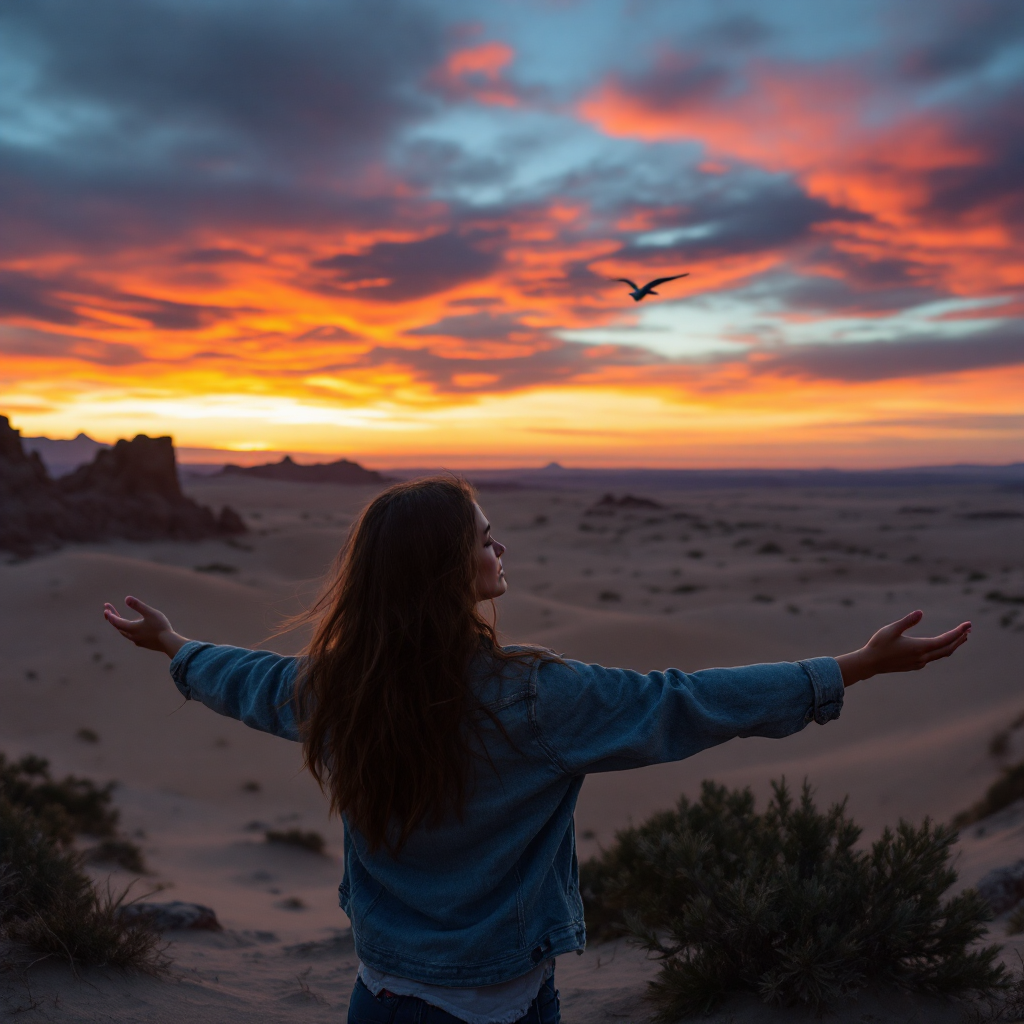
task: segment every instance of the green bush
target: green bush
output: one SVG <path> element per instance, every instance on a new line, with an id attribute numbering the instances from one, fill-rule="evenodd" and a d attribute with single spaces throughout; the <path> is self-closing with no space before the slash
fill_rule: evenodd
<path id="1" fill-rule="evenodd" d="M 0 753 L 0 795 L 16 806 L 23 807 L 48 820 L 53 830 L 59 832 L 69 843 L 75 834 L 88 834 L 102 839 L 115 836 L 118 820 L 118 811 L 111 807 L 113 782 L 99 788 L 90 780 L 68 776 L 62 781 L 55 781 L 50 774 L 48 761 L 30 754 L 15 762 L 9 761 Z"/>
<path id="2" fill-rule="evenodd" d="M 0 796 L 0 936 L 14 944 L 5 950 L 5 967 L 56 955 L 76 966 L 102 965 L 156 972 L 165 966 L 157 935 L 143 924 L 125 921 L 117 912 L 123 900 L 108 893 L 101 898 L 81 868 L 81 857 L 45 817 Z"/>
<path id="3" fill-rule="evenodd" d="M 807 783 L 795 805 L 783 781 L 773 784 L 774 795 L 763 815 L 757 813 L 750 790 L 731 791 L 707 781 L 696 804 L 681 798 L 675 811 L 659 813 L 640 826 L 619 832 L 613 847 L 580 867 L 588 929 L 600 939 L 629 933 L 664 962 L 650 993 L 664 1021 L 709 1010 L 730 992 L 749 992 L 776 1006 L 804 1005 L 819 1011 L 869 983 L 950 996 L 991 995 L 1007 986 L 1004 968 L 995 962 L 999 947 L 970 948 L 984 933 L 990 910 L 973 890 L 943 899 L 957 877 L 950 865 L 950 848 L 957 836 L 952 829 L 926 821 L 918 828 L 902 821 L 895 831 L 887 829 L 868 852 L 854 848 L 861 831 L 846 815 L 844 803 L 819 814 Z"/>
<path id="4" fill-rule="evenodd" d="M 88 863 L 101 864 L 115 864 L 127 871 L 137 874 L 146 874 L 146 868 L 141 851 L 137 844 L 125 839 L 104 839 L 96 846 L 86 851 L 84 855 Z"/>
<path id="5" fill-rule="evenodd" d="M 305 831 L 298 829 L 291 829 L 286 831 L 280 831 L 270 830 L 265 833 L 265 842 L 295 846 L 318 855 L 326 855 L 326 842 L 322 835 L 314 831 Z"/>
<path id="6" fill-rule="evenodd" d="M 990 786 L 982 799 L 954 818 L 953 823 L 956 828 L 974 823 L 999 811 L 1024 797 L 1024 762 L 1005 767 L 999 779 Z"/>
<path id="7" fill-rule="evenodd" d="M 45 831 L 65 846 L 70 847 L 76 835 L 88 835 L 101 840 L 99 844 L 86 851 L 85 858 L 92 863 L 114 863 L 128 871 L 144 874 L 146 870 L 142 852 L 137 845 L 117 833 L 118 811 L 111 806 L 113 782 L 100 787 L 90 780 L 68 776 L 60 782 L 51 777 L 48 760 L 28 754 L 19 761 L 10 762 L 0 753 L 0 797 L 34 814 Z"/>

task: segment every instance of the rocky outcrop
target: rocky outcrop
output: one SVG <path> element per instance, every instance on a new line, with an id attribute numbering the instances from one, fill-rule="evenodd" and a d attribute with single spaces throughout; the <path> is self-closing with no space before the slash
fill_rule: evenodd
<path id="1" fill-rule="evenodd" d="M 0 415 L 0 548 L 22 556 L 69 541 L 93 541 L 116 537 L 138 540 L 176 539 L 193 540 L 246 532 L 246 528 L 239 514 L 226 505 L 218 515 L 184 495 L 180 487 L 171 438 L 139 435 L 131 441 L 119 440 L 113 448 L 98 452 L 94 461 L 57 480 L 51 479 L 37 453 L 25 453 L 19 432 L 11 428 L 8 419 Z"/>
<path id="2" fill-rule="evenodd" d="M 989 903 L 995 916 L 999 916 L 1019 904 L 1024 897 L 1024 860 L 1019 860 L 1014 864 L 994 869 L 985 875 L 976 886 L 979 895 Z"/>
<path id="3" fill-rule="evenodd" d="M 213 909 L 199 904 L 177 901 L 162 903 L 131 903 L 118 908 L 118 915 L 126 920 L 142 922 L 160 932 L 179 930 L 198 930 L 221 931 L 222 927 L 219 922 Z"/>
<path id="4" fill-rule="evenodd" d="M 302 464 L 295 463 L 288 455 L 279 462 L 246 467 L 229 464 L 222 469 L 222 475 L 246 476 L 264 479 L 298 482 L 348 484 L 380 484 L 390 481 L 377 471 L 369 470 L 354 462 L 344 459 L 330 463 Z"/>

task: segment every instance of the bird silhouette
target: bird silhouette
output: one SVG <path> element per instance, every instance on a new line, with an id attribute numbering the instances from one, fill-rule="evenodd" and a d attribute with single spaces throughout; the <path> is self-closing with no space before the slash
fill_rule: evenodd
<path id="1" fill-rule="evenodd" d="M 634 301 L 639 302 L 648 295 L 655 295 L 659 294 L 653 289 L 664 283 L 687 276 L 688 272 L 681 274 L 672 276 L 657 278 L 640 287 L 633 280 L 622 278 L 614 280 L 627 284 L 633 289 L 630 294 Z"/>

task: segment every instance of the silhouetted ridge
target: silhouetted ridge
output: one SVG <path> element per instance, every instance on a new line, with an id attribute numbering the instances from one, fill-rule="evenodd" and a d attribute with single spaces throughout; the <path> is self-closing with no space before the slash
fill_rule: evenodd
<path id="1" fill-rule="evenodd" d="M 99 451 L 92 462 L 57 480 L 51 478 L 37 453 L 25 453 L 19 432 L 10 427 L 7 417 L 0 416 L 0 548 L 22 556 L 69 541 L 93 541 L 116 537 L 137 540 L 177 539 L 195 540 L 247 531 L 239 514 L 226 505 L 218 515 L 183 494 L 178 479 L 171 437 L 152 438 L 140 434 L 131 441 L 119 440 L 113 449 Z"/>
<path id="2" fill-rule="evenodd" d="M 21 436 L 22 448 L 28 453 L 37 452 L 48 471 L 54 478 L 59 478 L 93 459 L 98 451 L 108 449 L 109 445 L 94 440 L 81 431 L 74 439 L 53 439 L 42 436 L 31 437 Z"/>
<path id="3" fill-rule="evenodd" d="M 354 462 L 344 459 L 330 463 L 297 464 L 287 455 L 279 462 L 247 467 L 230 464 L 224 466 L 220 475 L 234 475 L 293 482 L 355 484 L 387 483 L 388 479 L 377 471 L 369 470 Z"/>

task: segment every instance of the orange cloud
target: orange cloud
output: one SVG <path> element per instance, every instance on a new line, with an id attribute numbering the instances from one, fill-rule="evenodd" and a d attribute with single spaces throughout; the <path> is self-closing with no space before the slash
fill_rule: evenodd
<path id="1" fill-rule="evenodd" d="M 510 107 L 518 106 L 519 100 L 514 89 L 503 77 L 503 72 L 514 59 L 514 50 L 505 43 L 491 41 L 454 51 L 448 56 L 441 67 L 432 73 L 430 82 L 450 98 L 471 99 L 482 104 Z"/>
<path id="2" fill-rule="evenodd" d="M 957 295 L 997 294 L 1024 284 L 1024 257 L 1009 225 L 1006 201 L 977 202 L 966 212 L 936 207 L 936 176 L 981 171 L 992 157 L 985 139 L 975 138 L 949 115 L 912 109 L 879 92 L 857 70 L 837 65 L 809 69 L 753 62 L 741 82 L 710 79 L 698 88 L 699 68 L 678 55 L 667 55 L 649 79 L 632 83 L 612 76 L 579 103 L 579 115 L 610 136 L 654 142 L 694 140 L 702 143 L 713 160 L 742 160 L 768 171 L 792 173 L 809 195 L 863 216 L 816 226 L 816 232 L 827 237 L 836 251 L 864 264 L 895 260 L 907 264 L 914 280 Z"/>

